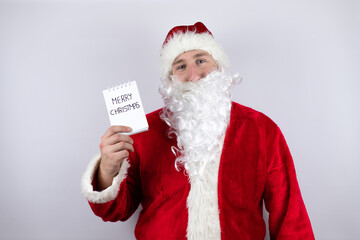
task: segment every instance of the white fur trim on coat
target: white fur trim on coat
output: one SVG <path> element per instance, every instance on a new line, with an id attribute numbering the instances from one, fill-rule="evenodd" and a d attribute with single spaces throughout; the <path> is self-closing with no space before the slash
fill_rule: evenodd
<path id="1" fill-rule="evenodd" d="M 119 172 L 117 176 L 113 180 L 112 185 L 100 192 L 94 190 L 92 184 L 94 176 L 98 167 L 100 163 L 100 154 L 98 154 L 93 157 L 86 170 L 82 177 L 81 184 L 82 194 L 89 202 L 94 203 L 105 203 L 115 199 L 118 193 L 121 182 L 126 178 L 127 172 L 130 165 L 128 161 L 124 160 L 122 164 Z"/>
<path id="2" fill-rule="evenodd" d="M 218 201 L 218 177 L 221 153 L 216 157 L 215 161 L 207 164 L 202 175 L 196 175 L 194 176 L 190 173 L 192 169 L 189 169 L 189 178 L 191 186 L 189 194 L 187 198 L 188 217 L 187 234 L 187 239 L 192 240 L 221 240 L 221 232 Z M 223 144 L 224 139 L 220 140 Z"/>
<path id="3" fill-rule="evenodd" d="M 228 58 L 223 49 L 215 40 L 212 35 L 208 33 L 204 33 L 200 34 L 193 32 L 187 32 L 185 33 L 175 34 L 163 47 L 161 51 L 161 56 L 162 70 L 163 76 L 167 77 L 170 75 L 173 61 L 181 54 L 188 51 L 193 50 L 202 50 L 208 52 L 212 57 L 220 68 L 227 69 L 229 64 Z"/>

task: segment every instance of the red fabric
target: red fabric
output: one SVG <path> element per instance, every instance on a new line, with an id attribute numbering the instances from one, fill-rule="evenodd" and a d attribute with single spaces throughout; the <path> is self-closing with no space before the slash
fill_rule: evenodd
<path id="1" fill-rule="evenodd" d="M 191 25 L 185 26 L 187 25 L 181 26 L 177 26 L 171 29 L 167 35 L 163 44 L 164 47 L 170 39 L 176 34 L 190 32 L 194 32 L 198 34 L 206 33 L 212 34 L 206 27 L 203 23 L 199 22 L 198 22 L 193 25 Z"/>
<path id="2" fill-rule="evenodd" d="M 271 239 L 309 240 L 314 238 L 311 226 L 300 192 L 296 177 L 293 161 L 283 136 L 277 126 L 266 116 L 249 108 L 233 103 L 230 123 L 225 138 L 220 164 L 218 182 L 218 198 L 220 217 L 221 239 L 264 239 L 266 229 L 262 214 L 262 205 L 264 200 L 266 208 L 269 212 L 269 224 Z M 115 200 L 104 204 L 90 204 L 95 214 L 101 217 L 105 221 L 112 221 L 125 220 L 131 216 L 141 202 L 143 209 L 140 214 L 135 230 L 136 239 L 186 239 L 187 217 L 186 201 L 190 188 L 187 177 L 181 172 L 176 171 L 174 165 L 175 158 L 170 148 L 176 145 L 176 140 L 168 138 L 166 134 L 168 129 L 165 123 L 159 117 L 159 110 L 147 115 L 149 126 L 149 131 L 133 136 L 135 152 L 130 155 L 130 167 L 127 176 L 120 186 L 119 194 Z"/>

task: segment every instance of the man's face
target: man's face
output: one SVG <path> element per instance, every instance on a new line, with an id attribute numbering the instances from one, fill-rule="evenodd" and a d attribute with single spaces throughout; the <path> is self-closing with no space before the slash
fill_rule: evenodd
<path id="1" fill-rule="evenodd" d="M 172 75 L 176 76 L 179 81 L 184 82 L 192 81 L 196 81 L 207 76 L 211 72 L 218 69 L 218 67 L 214 59 L 207 52 L 200 50 L 191 50 L 180 55 L 175 59 L 172 65 Z"/>

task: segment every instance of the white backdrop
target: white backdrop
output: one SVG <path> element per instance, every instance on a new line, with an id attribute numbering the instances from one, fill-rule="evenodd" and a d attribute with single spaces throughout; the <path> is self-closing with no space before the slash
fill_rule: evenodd
<path id="1" fill-rule="evenodd" d="M 97 152 L 100 138 L 109 125 L 101 90 L 128 80 L 137 80 L 146 113 L 163 106 L 158 91 L 160 69 L 159 54 L 162 41 L 172 26 L 203 21 L 229 54 L 232 64 L 231 73 L 239 73 L 244 79 L 243 83 L 235 88 L 233 94 L 234 100 L 263 112 L 272 118 L 282 129 L 293 156 L 302 193 L 317 239 L 360 239 L 359 227 L 360 167 L 360 46 L 360 2 L 356 0 L 255 1 L 251 0 L 221 1 L 167 1 L 154 0 L 102 1 L 98 0 L 38 1 L 0 0 L 0 110 L 1 114 L 0 135 L 0 239 L 132 239 L 137 214 L 125 223 L 105 223 L 94 216 L 80 192 L 80 178 L 92 155 Z"/>

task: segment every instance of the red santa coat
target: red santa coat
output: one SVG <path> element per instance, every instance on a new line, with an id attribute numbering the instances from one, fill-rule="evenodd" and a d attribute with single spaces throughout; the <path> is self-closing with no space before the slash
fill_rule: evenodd
<path id="1" fill-rule="evenodd" d="M 275 123 L 263 114 L 233 102 L 231 112 L 231 118 L 225 137 L 222 154 L 220 159 L 218 179 L 218 202 L 221 233 L 221 239 L 264 239 L 266 231 L 266 226 L 262 216 L 263 201 L 269 214 L 269 227 L 271 239 L 283 239 L 300 240 L 314 239 L 310 221 L 303 202 L 297 180 L 293 161 L 283 135 Z M 98 156 L 92 161 L 83 177 L 82 184 L 83 193 L 87 198 L 94 213 L 105 221 L 125 221 L 134 213 L 140 203 L 143 208 L 140 214 L 135 230 L 136 239 L 186 239 L 186 235 L 188 216 L 186 202 L 190 189 L 189 178 L 181 171 L 177 171 L 174 166 L 175 157 L 171 150 L 171 146 L 177 146 L 175 138 L 168 138 L 168 126 L 159 117 L 160 109 L 147 115 L 150 130 L 133 136 L 135 152 L 130 154 L 128 161 L 124 161 L 121 169 L 112 186 L 102 192 L 94 192 L 91 185 L 98 163 Z"/>

